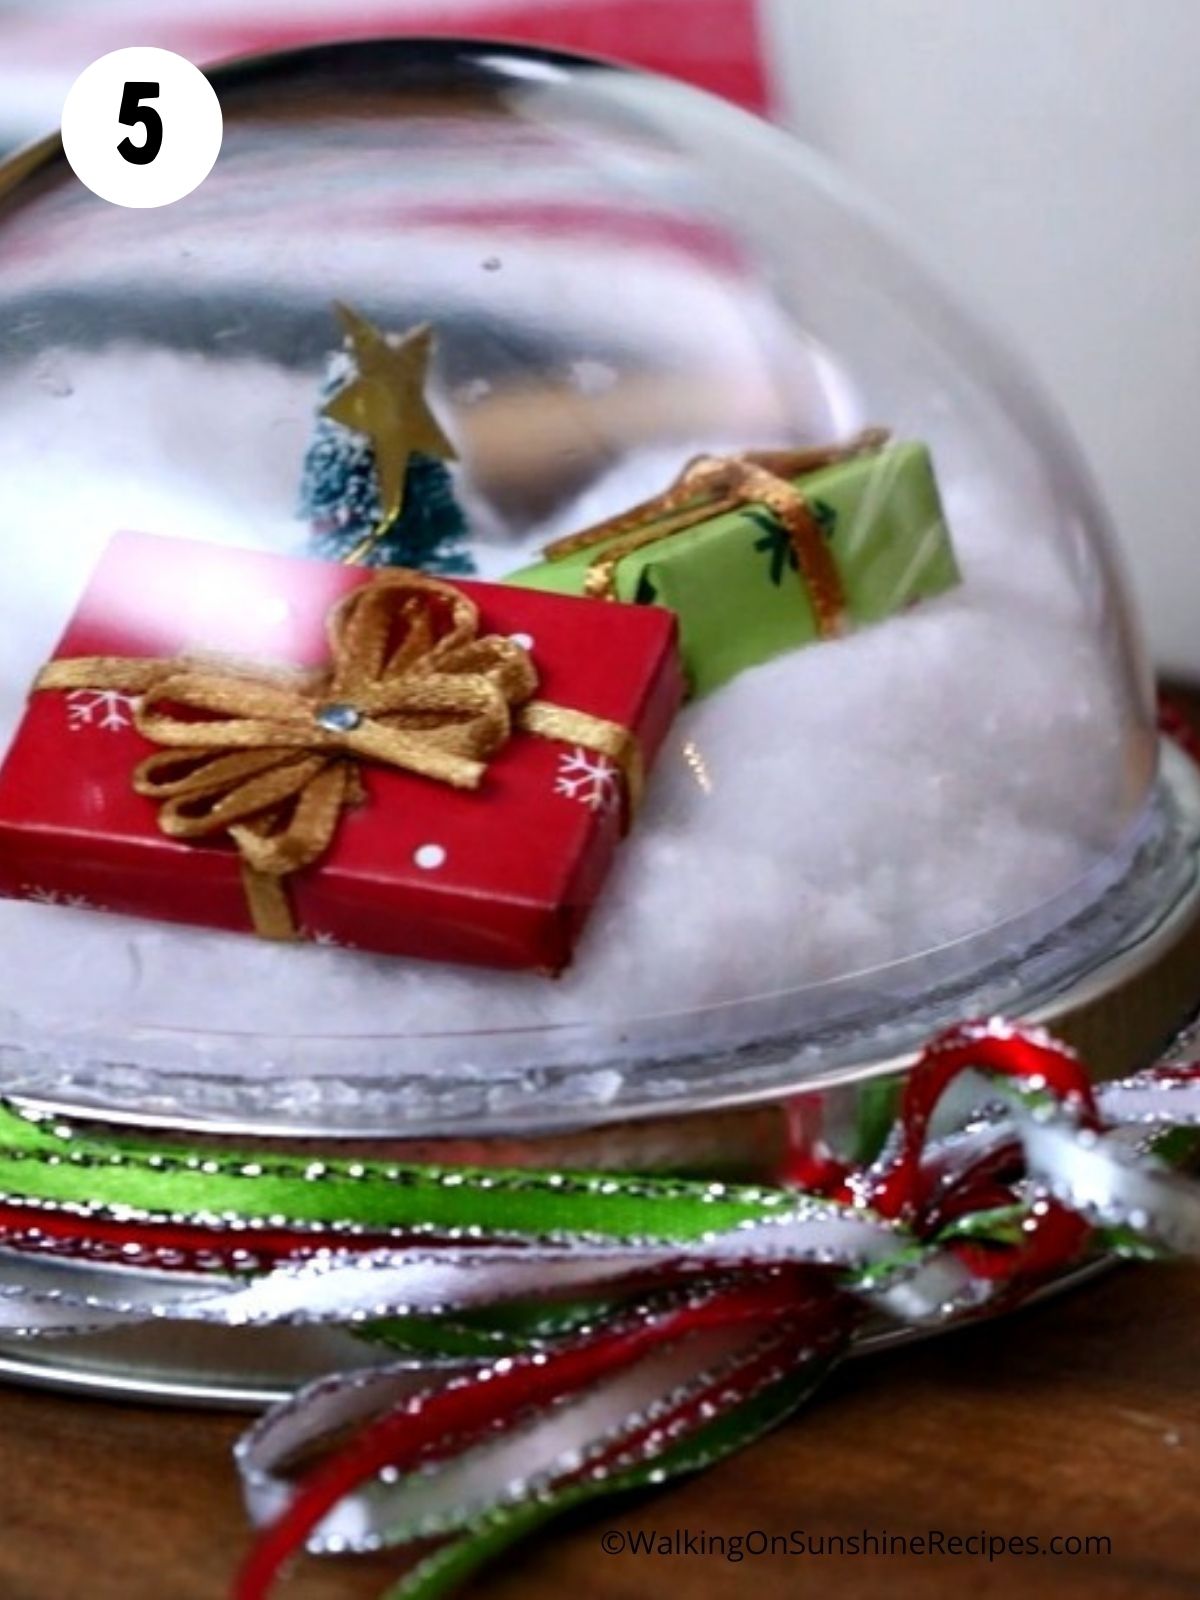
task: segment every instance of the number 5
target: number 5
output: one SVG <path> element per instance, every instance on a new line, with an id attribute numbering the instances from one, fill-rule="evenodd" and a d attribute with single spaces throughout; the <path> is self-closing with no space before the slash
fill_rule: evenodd
<path id="1" fill-rule="evenodd" d="M 145 100 L 157 98 L 160 93 L 160 84 L 156 82 L 140 82 L 132 81 L 125 84 L 118 119 L 121 125 L 129 127 L 143 126 L 145 130 L 145 141 L 138 146 L 127 136 L 117 146 L 118 153 L 129 163 L 144 166 L 151 164 L 161 151 L 163 140 L 163 122 L 158 111 L 141 103 Z"/>

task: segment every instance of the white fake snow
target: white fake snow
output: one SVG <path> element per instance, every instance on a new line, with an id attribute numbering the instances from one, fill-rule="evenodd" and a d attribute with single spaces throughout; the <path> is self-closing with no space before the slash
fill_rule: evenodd
<path id="1" fill-rule="evenodd" d="M 958 591 L 848 639 L 794 653 L 751 672 L 683 714 L 570 973 L 557 982 L 380 958 L 329 948 L 289 948 L 38 904 L 0 902 L 0 1044 L 77 1032 L 118 1037 L 126 1061 L 147 1057 L 139 1026 L 281 1035 L 271 1056 L 214 1045 L 204 1059 L 248 1073 L 323 1069 L 303 1042 L 310 1033 L 374 1037 L 605 1021 L 610 1049 L 620 1019 L 793 989 L 916 954 L 1025 911 L 1068 886 L 1110 847 L 1131 807 L 1121 694 L 1101 642 L 1088 635 L 1069 579 L 1044 541 L 984 524 L 963 504 L 950 507 L 966 584 Z M 72 370 L 70 388 L 21 384 L 0 397 L 0 750 L 8 744 L 33 673 L 52 647 L 97 551 L 118 526 L 299 551 L 304 532 L 291 517 L 307 423 L 296 380 L 260 367 L 197 368 L 178 407 L 164 403 L 163 355 L 114 350 Z M 663 486 L 679 458 L 635 462 L 620 483 L 604 482 L 561 524 L 579 523 Z M 258 414 L 284 417 L 264 452 L 260 429 L 230 429 L 228 413 L 248 405 Z M 526 547 L 497 545 L 487 567 L 498 574 L 528 559 Z M 157 396 L 154 416 L 131 430 L 121 412 L 145 393 Z M 169 1037 L 152 1046 L 157 1065 L 195 1064 Z M 482 1043 L 469 1053 L 486 1070 Z M 400 1062 L 395 1044 L 379 1059 Z"/>

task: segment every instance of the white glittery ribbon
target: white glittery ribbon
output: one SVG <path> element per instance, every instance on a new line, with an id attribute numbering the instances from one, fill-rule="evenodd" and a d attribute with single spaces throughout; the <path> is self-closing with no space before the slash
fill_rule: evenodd
<path id="1" fill-rule="evenodd" d="M 863 1205 L 799 1196 L 785 1209 L 683 1242 L 606 1240 L 589 1236 L 411 1245 L 358 1252 L 334 1247 L 251 1278 L 57 1262 L 49 1273 L 17 1249 L 0 1252 L 0 1329 L 10 1336 L 76 1335 L 160 1321 L 242 1327 L 317 1323 L 344 1327 L 408 1316 L 451 1316 L 512 1303 L 623 1302 L 621 1316 L 653 1321 L 666 1298 L 704 1294 L 747 1273 L 771 1276 L 807 1264 L 833 1272 L 839 1288 L 897 1323 L 926 1326 L 977 1313 L 1006 1286 L 973 1275 L 954 1246 L 955 1229 L 928 1241 Z M 512 1417 L 486 1436 L 446 1442 L 413 1471 L 375 1476 L 334 1505 L 309 1539 L 313 1551 L 370 1550 L 389 1544 L 450 1537 L 508 1509 L 653 1462 L 685 1424 L 730 1414 L 765 1386 L 791 1376 L 815 1384 L 845 1343 L 845 1333 L 810 1346 L 760 1321 L 672 1338 L 596 1382 Z M 1054 1099 L 1035 1085 L 995 1081 L 995 1102 L 969 1125 L 926 1146 L 921 1166 L 935 1198 L 984 1163 L 1019 1156 L 1025 1173 L 1020 1192 L 1031 1207 L 1052 1199 L 1108 1233 L 1104 1243 L 1119 1254 L 1158 1249 L 1200 1257 L 1200 1185 L 1155 1159 L 1149 1146 L 1170 1128 L 1200 1128 L 1200 1078 L 1167 1068 L 1101 1087 L 1095 1092 L 1102 1132 L 1089 1127 L 1080 1105 Z M 289 1465 L 382 1415 L 415 1414 L 449 1387 L 484 1384 L 516 1359 L 549 1360 L 592 1332 L 579 1328 L 554 1340 L 531 1340 L 525 1357 L 485 1361 L 426 1357 L 320 1380 L 270 1412 L 244 1437 L 237 1454 L 250 1514 L 267 1524 L 285 1511 L 294 1490 Z"/>
<path id="2" fill-rule="evenodd" d="M 408 1315 L 433 1315 L 468 1311 L 519 1300 L 569 1300 L 634 1291 L 655 1282 L 783 1263 L 807 1263 L 853 1270 L 884 1264 L 896 1254 L 897 1230 L 881 1220 L 834 1203 L 804 1201 L 793 1210 L 683 1244 L 578 1242 L 560 1245 L 473 1244 L 353 1252 L 329 1250 L 300 1263 L 279 1266 L 253 1280 L 217 1275 L 160 1274 L 147 1298 L 144 1272 L 89 1277 L 90 1289 L 1 1287 L 0 1329 L 12 1336 L 68 1335 L 155 1320 L 214 1323 L 229 1327 L 321 1323 L 345 1325 Z M 10 1272 L 19 1270 L 20 1252 L 0 1252 Z M 136 1299 L 121 1291 L 139 1285 Z"/>
<path id="3" fill-rule="evenodd" d="M 688 1404 L 704 1406 L 707 1421 L 745 1402 L 755 1392 L 737 1383 L 738 1373 L 750 1356 L 763 1354 L 763 1332 L 738 1328 L 714 1330 L 664 1346 L 630 1367 L 521 1418 L 502 1431 L 433 1461 L 423 1469 L 400 1476 L 385 1472 L 339 1502 L 308 1541 L 311 1553 L 364 1552 L 453 1533 L 496 1511 L 549 1493 L 565 1479 L 599 1481 L 626 1466 L 650 1460 L 673 1434 L 668 1419 Z M 321 1380 L 269 1412 L 239 1440 L 236 1455 L 249 1514 L 258 1525 L 270 1522 L 286 1508 L 293 1490 L 286 1469 L 330 1437 L 345 1436 L 378 1416 L 403 1407 L 414 1414 L 437 1388 L 482 1383 L 503 1367 L 502 1363 L 399 1363 L 375 1371 Z M 829 1367 L 825 1351 L 788 1349 L 776 1338 L 777 1359 L 767 1376 L 776 1381 L 808 1360 Z"/>
<path id="4" fill-rule="evenodd" d="M 216 1324 L 228 1327 L 325 1323 L 345 1326 L 394 1317 L 462 1312 L 510 1302 L 567 1300 L 632 1292 L 654 1283 L 782 1264 L 810 1263 L 850 1275 L 847 1287 L 894 1320 L 919 1326 L 983 1308 L 996 1286 L 974 1278 L 952 1253 L 934 1243 L 918 1248 L 909 1232 L 863 1208 L 803 1198 L 792 1209 L 682 1243 L 595 1241 L 424 1246 L 356 1252 L 331 1248 L 299 1263 L 281 1264 L 255 1278 L 116 1270 L 86 1276 L 86 1287 L 28 1285 L 21 1282 L 22 1252 L 1 1250 L 0 1329 L 10 1336 L 76 1335 L 157 1320 Z M 947 1181 L 1009 1144 L 1023 1147 L 1029 1182 L 1098 1225 L 1125 1229 L 1175 1253 L 1200 1254 L 1200 1187 L 1130 1145 L 1171 1127 L 1200 1127 L 1200 1081 L 1149 1072 L 1097 1090 L 1100 1118 L 1112 1130 L 1100 1135 L 1081 1125 L 1072 1111 L 1052 1102 L 1035 1103 L 1008 1088 L 1004 1110 L 928 1147 L 926 1162 Z"/>

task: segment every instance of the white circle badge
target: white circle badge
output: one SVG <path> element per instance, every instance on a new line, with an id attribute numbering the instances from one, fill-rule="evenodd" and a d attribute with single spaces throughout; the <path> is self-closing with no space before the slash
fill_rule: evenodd
<path id="1" fill-rule="evenodd" d="M 62 140 L 67 159 L 78 178 L 99 197 L 123 207 L 152 208 L 174 203 L 194 190 L 210 172 L 222 147 L 223 121 L 219 100 L 209 81 L 195 65 L 173 52 L 153 47 L 119 49 L 92 62 L 74 82 L 62 109 Z"/>

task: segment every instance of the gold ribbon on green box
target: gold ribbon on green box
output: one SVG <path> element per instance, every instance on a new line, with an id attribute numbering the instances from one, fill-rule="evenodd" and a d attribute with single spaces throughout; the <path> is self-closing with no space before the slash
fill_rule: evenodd
<path id="1" fill-rule="evenodd" d="M 683 660 L 693 694 L 703 696 L 745 669 L 785 652 L 883 618 L 956 585 L 959 575 L 928 451 L 921 443 L 890 444 L 886 430 L 869 429 L 842 445 L 803 450 L 755 451 L 732 457 L 700 457 L 664 492 L 621 514 L 549 545 L 542 562 L 513 574 L 506 581 L 527 588 L 668 606 L 679 615 Z"/>

